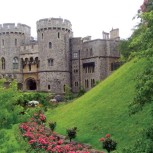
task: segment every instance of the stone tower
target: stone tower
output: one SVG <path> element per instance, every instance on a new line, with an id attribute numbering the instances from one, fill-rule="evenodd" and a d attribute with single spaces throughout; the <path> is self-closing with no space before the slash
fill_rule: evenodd
<path id="1" fill-rule="evenodd" d="M 31 32 L 31 28 L 28 26 L 24 24 L 19 24 L 15 25 L 14 23 L 6 23 L 2 25 L 0 25 L 0 61 L 1 63 L 0 70 L 2 77 L 11 78 L 17 78 L 19 82 L 20 81 L 22 80 L 21 70 L 19 54 L 20 54 L 20 47 L 21 45 L 29 42 L 30 40 Z"/>
<path id="2" fill-rule="evenodd" d="M 49 18 L 45 19 L 42 19 L 38 21 L 37 22 L 37 35 L 39 54 L 40 65 L 39 66 L 39 78 L 41 78 L 39 83 L 40 87 L 40 90 L 44 91 L 48 91 L 49 90 L 54 93 L 63 93 L 65 89 L 65 85 L 70 85 L 70 62 L 71 62 L 70 58 L 71 56 L 69 48 L 69 38 L 72 37 L 72 32 L 71 25 L 70 21 L 66 20 L 64 20 L 61 18 Z"/>

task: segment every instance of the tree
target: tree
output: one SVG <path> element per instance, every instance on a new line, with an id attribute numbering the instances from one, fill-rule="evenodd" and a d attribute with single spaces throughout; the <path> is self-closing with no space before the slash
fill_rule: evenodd
<path id="1" fill-rule="evenodd" d="M 71 87 L 67 85 L 65 85 L 65 96 L 64 97 L 66 101 L 73 99 L 73 94 L 71 90 Z"/>
<path id="2" fill-rule="evenodd" d="M 137 80 L 135 88 L 136 92 L 133 100 L 129 107 L 130 109 L 130 113 L 133 114 L 137 113 L 139 111 L 143 110 L 144 106 L 148 104 L 151 104 L 152 109 L 153 107 L 153 68 L 152 70 L 153 64 L 153 14 L 153 0 L 144 0 L 143 5 L 142 3 L 141 8 L 139 11 L 139 16 L 141 19 L 141 23 L 140 23 L 138 28 L 133 34 L 131 38 L 131 42 L 130 45 L 134 47 L 138 47 L 139 51 L 138 56 L 142 58 L 144 57 L 147 58 L 147 63 L 145 68 L 143 72 L 137 76 Z M 153 126 L 151 123 L 149 127 L 145 128 L 142 137 L 142 139 L 138 140 L 133 146 L 133 147 L 128 149 L 127 152 L 136 153 L 138 152 L 153 153 Z M 150 113 L 151 117 L 153 118 L 153 113 Z"/>

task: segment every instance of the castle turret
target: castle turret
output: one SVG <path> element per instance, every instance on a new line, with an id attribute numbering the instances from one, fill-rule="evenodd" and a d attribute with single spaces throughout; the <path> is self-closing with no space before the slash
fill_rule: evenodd
<path id="1" fill-rule="evenodd" d="M 14 76 L 19 77 L 20 68 L 20 58 L 19 60 L 20 48 L 21 44 L 27 43 L 30 41 L 31 29 L 30 27 L 24 24 L 20 24 L 15 25 L 15 23 L 7 23 L 3 24 L 0 24 L 0 55 L 1 65 L 0 67 L 1 73 L 4 77 L 7 76 L 12 77 Z M 21 80 L 19 78 L 17 79 Z M 17 75 L 19 76 L 16 76 Z"/>
<path id="2" fill-rule="evenodd" d="M 69 39 L 72 35 L 71 23 L 67 20 L 63 20 L 62 18 L 48 18 L 46 19 L 42 19 L 38 21 L 37 22 L 37 28 L 38 44 L 40 61 L 39 74 L 39 78 L 41 78 L 40 83 L 41 89 L 45 91 L 51 90 L 53 92 L 59 93 L 63 93 L 64 91 L 64 86 L 66 85 L 70 85 L 70 58 L 69 43 Z"/>

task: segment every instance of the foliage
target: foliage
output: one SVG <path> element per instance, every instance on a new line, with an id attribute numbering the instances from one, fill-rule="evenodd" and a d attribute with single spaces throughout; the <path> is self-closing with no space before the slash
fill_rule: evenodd
<path id="1" fill-rule="evenodd" d="M 77 153 L 90 153 L 83 145 L 75 143 L 65 143 L 65 140 L 63 139 L 54 132 L 54 133 L 49 130 L 51 129 L 46 128 L 44 124 L 41 124 L 41 125 L 34 121 L 33 118 L 35 118 L 35 113 L 34 116 L 27 122 L 21 123 L 19 126 L 19 128 L 23 137 L 28 143 L 31 147 L 32 148 L 31 152 L 33 150 L 36 152 L 46 152 L 51 153 L 55 152 L 62 153 L 67 152 L 72 153 L 70 152 Z"/>
<path id="2" fill-rule="evenodd" d="M 52 132 L 54 131 L 56 126 L 56 122 L 49 122 L 49 126 Z"/>
<path id="3" fill-rule="evenodd" d="M 153 85 L 153 70 L 152 65 L 153 67 L 153 62 L 151 61 L 150 60 L 146 66 L 145 71 L 144 69 L 143 73 L 139 74 L 136 79 L 137 82 L 135 87 L 136 91 L 136 93 L 134 97 L 133 101 L 130 105 L 129 107 L 130 109 L 130 114 L 134 114 L 139 111 L 142 110 L 142 109 L 146 103 L 152 103 L 153 101 L 153 87 L 152 89 Z"/>
<path id="4" fill-rule="evenodd" d="M 31 118 L 33 122 L 36 122 L 37 124 L 41 124 L 40 125 L 45 123 L 46 121 L 46 117 L 42 111 L 42 110 L 37 111 L 39 112 L 34 113 L 33 117 Z"/>
<path id="5" fill-rule="evenodd" d="M 21 153 L 30 152 L 29 147 L 22 139 L 18 134 L 18 128 L 16 128 L 17 124 L 18 124 L 21 122 L 26 122 L 27 120 L 38 108 L 31 108 L 25 107 L 27 102 L 30 100 L 32 100 L 38 98 L 41 100 L 45 99 L 45 94 L 42 93 L 38 94 L 34 92 L 29 93 L 25 92 L 18 91 L 17 88 L 17 82 L 15 81 L 11 82 L 9 88 L 5 88 L 3 85 L 6 80 L 2 79 L 0 79 L 0 104 L 1 108 L 0 115 L 0 145 L 1 151 L 2 153 L 11 152 Z"/>
<path id="6" fill-rule="evenodd" d="M 71 87 L 67 85 L 65 85 L 65 96 L 64 97 L 66 101 L 72 100 L 73 98 L 73 94 L 71 90 Z"/>
<path id="7" fill-rule="evenodd" d="M 134 144 L 132 144 L 134 145 L 128 148 L 124 148 L 123 151 L 125 153 L 153 153 L 153 146 L 152 148 L 153 144 L 151 141 L 150 141 L 143 138 L 138 139 Z"/>
<path id="8" fill-rule="evenodd" d="M 118 143 L 110 138 L 111 137 L 110 134 L 106 134 L 105 138 L 101 138 L 100 141 L 102 142 L 103 148 L 104 150 L 105 148 L 108 152 L 109 153 L 112 151 L 116 150 L 117 144 Z"/>
<path id="9" fill-rule="evenodd" d="M 126 39 L 128 40 L 121 40 L 119 44 L 119 50 L 121 54 L 122 58 L 123 61 L 128 59 L 128 58 L 130 55 L 131 51 L 129 46 L 130 40 L 131 39 Z"/>
<path id="10" fill-rule="evenodd" d="M 143 4 L 139 7 L 141 8 L 140 11 L 143 12 L 148 12 L 152 10 L 153 10 L 153 0 L 144 0 Z"/>
<path id="11" fill-rule="evenodd" d="M 122 152 L 122 148 L 132 145 L 136 140 L 140 138 L 140 132 L 149 125 L 151 121 L 151 117 L 149 115 L 150 110 L 150 106 L 144 108 L 144 111 L 139 112 L 133 116 L 129 117 L 128 108 L 129 102 L 133 100 L 135 93 L 135 85 L 136 81 L 135 78 L 138 74 L 144 70 L 148 60 L 146 59 L 135 59 L 128 62 L 121 67 L 106 79 L 100 83 L 81 97 L 70 103 L 63 104 L 63 105 L 52 110 L 48 110 L 46 113 L 48 120 L 53 120 L 59 123 L 55 131 L 63 135 L 65 134 L 65 129 L 68 127 L 74 127 L 76 124 L 79 131 L 75 139 L 78 141 L 90 144 L 96 148 L 101 149 L 101 145 L 97 141 L 102 133 L 107 133 L 108 129 L 110 133 L 113 133 L 113 137 L 115 137 L 118 144 L 119 144 L 117 148 L 118 152 Z"/>
<path id="12" fill-rule="evenodd" d="M 135 95 L 132 102 L 130 103 L 129 108 L 130 114 L 135 114 L 144 109 L 146 105 L 147 104 L 151 104 L 149 105 L 153 106 L 153 68 L 153 61 L 152 63 L 153 55 L 153 0 L 144 0 L 143 4 L 141 5 L 141 9 L 139 12 L 139 16 L 141 19 L 141 23 L 131 38 L 131 40 L 132 40 L 130 45 L 134 47 L 138 47 L 140 53 L 138 54 L 139 58 L 146 57 L 148 61 L 146 65 L 144 70 L 141 74 L 137 75 L 135 89 Z M 153 132 L 153 126 L 152 124 L 148 127 L 144 128 L 145 132 L 143 136 L 140 137 L 143 137 L 137 140 L 137 141 L 132 147 L 128 148 L 130 150 L 126 151 L 137 153 L 137 152 L 141 152 L 152 153 L 153 147 L 153 138 L 152 140 Z M 153 113 L 150 113 L 150 116 L 153 117 Z M 153 110 L 150 111 L 153 112 Z M 143 142 L 148 142 L 146 143 Z M 140 147 L 137 146 L 142 146 Z"/>
<path id="13" fill-rule="evenodd" d="M 67 131 L 67 135 L 70 140 L 71 143 L 71 140 L 75 138 L 77 133 L 77 127 L 75 127 L 73 128 L 65 130 Z"/>
<path id="14" fill-rule="evenodd" d="M 16 104 L 20 105 L 24 107 L 28 105 L 26 104 L 30 101 L 34 100 L 38 101 L 44 106 L 48 105 L 47 104 L 47 98 L 46 100 L 47 94 L 45 93 L 31 92 L 23 92 L 22 94 L 18 94 L 16 100 Z"/>
<path id="15" fill-rule="evenodd" d="M 83 87 L 80 87 L 80 89 L 78 93 L 78 97 L 79 97 L 85 94 L 86 91 L 85 90 Z"/>

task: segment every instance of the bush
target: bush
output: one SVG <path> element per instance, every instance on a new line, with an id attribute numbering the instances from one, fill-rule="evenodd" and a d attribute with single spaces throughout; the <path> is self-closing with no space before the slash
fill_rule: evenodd
<path id="1" fill-rule="evenodd" d="M 52 132 L 54 131 L 56 126 L 56 122 L 49 122 L 49 126 Z"/>
<path id="2" fill-rule="evenodd" d="M 75 127 L 71 129 L 67 129 L 67 135 L 70 140 L 70 143 L 72 139 L 76 137 L 77 129 L 77 127 Z"/>
<path id="3" fill-rule="evenodd" d="M 117 143 L 113 140 L 110 138 L 110 134 L 106 134 L 105 138 L 101 138 L 100 141 L 101 141 L 103 146 L 102 146 L 104 150 L 105 148 L 108 152 L 109 153 L 112 151 L 116 150 Z"/>

